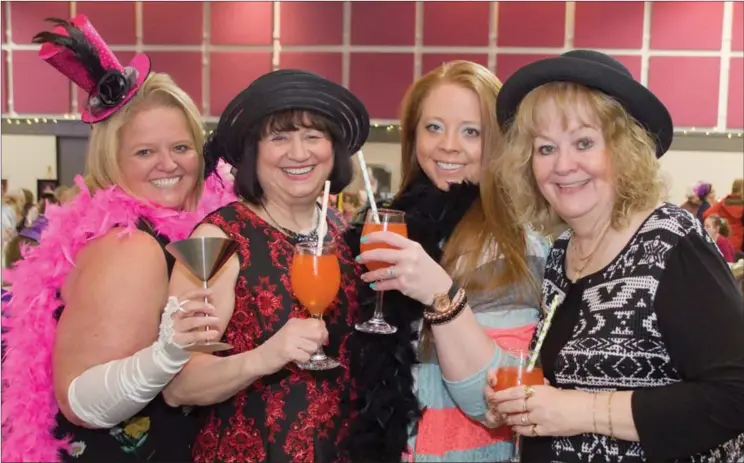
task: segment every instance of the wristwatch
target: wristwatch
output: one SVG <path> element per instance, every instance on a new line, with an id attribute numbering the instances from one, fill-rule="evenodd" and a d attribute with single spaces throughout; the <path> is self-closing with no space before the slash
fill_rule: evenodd
<path id="1" fill-rule="evenodd" d="M 432 312 L 437 313 L 441 313 L 446 311 L 451 308 L 452 301 L 460 289 L 454 281 L 447 293 L 439 294 L 434 296 L 432 304 L 426 309 Z"/>

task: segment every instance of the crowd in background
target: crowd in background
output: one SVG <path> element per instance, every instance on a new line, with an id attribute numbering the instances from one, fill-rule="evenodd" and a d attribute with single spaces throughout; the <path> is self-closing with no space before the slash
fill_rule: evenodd
<path id="1" fill-rule="evenodd" d="M 733 181 L 730 192 L 721 199 L 717 199 L 716 191 L 712 184 L 704 181 L 698 182 L 689 189 L 687 195 L 687 201 L 680 206 L 696 216 L 718 247 L 727 262 L 732 263 L 744 258 L 744 179 L 738 178 Z"/>
<path id="2" fill-rule="evenodd" d="M 347 89 L 309 71 L 279 70 L 262 75 L 232 99 L 207 138 L 195 103 L 168 75 L 153 71 L 148 56 L 138 53 L 125 69 L 82 14 L 35 35 L 43 59 L 71 79 L 82 69 L 91 82 L 72 80 L 90 96 L 80 119 L 92 125 L 85 179 L 75 191 L 13 192 L 2 199 L 4 266 L 10 266 L 11 299 L 3 304 L 3 461 L 126 461 L 265 462 L 383 461 L 390 462 L 504 461 L 522 453 L 523 461 L 739 461 L 744 459 L 744 361 L 742 296 L 730 272 L 742 248 L 744 180 L 736 180 L 729 195 L 719 201 L 710 183 L 695 184 L 685 210 L 666 201 L 659 160 L 671 147 L 675 127 L 666 106 L 621 63 L 598 51 L 576 50 L 523 67 L 502 84 L 487 68 L 469 61 L 446 62 L 414 82 L 401 103 L 401 185 L 396 196 L 387 200 L 371 174 L 372 189 L 348 193 L 354 172 L 352 157 L 367 141 L 371 121 L 362 101 Z M 175 250 L 185 237 L 233 241 L 235 249 L 201 285 Z M 299 273 L 304 255 L 312 255 L 313 274 Z M 317 199 L 331 194 L 327 209 Z"/>

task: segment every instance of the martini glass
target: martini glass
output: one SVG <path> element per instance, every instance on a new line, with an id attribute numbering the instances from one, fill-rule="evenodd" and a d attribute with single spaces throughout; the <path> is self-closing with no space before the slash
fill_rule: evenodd
<path id="1" fill-rule="evenodd" d="M 196 237 L 173 242 L 166 246 L 166 250 L 182 264 L 196 277 L 201 281 L 204 289 L 208 289 L 208 281 L 221 269 L 236 250 L 239 245 L 234 240 L 220 237 Z M 232 349 L 233 345 L 217 341 L 210 341 L 193 344 L 183 349 L 194 352 L 210 353 Z"/>

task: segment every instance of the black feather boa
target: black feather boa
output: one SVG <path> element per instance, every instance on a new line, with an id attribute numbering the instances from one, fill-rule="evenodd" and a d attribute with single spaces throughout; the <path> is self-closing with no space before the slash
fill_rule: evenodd
<path id="1" fill-rule="evenodd" d="M 347 442 L 348 454 L 353 462 L 399 463 L 407 447 L 410 426 L 418 421 L 422 413 L 414 389 L 413 367 L 418 363 L 413 343 L 418 337 L 412 326 L 422 318 L 424 308 L 422 304 L 395 291 L 388 291 L 384 299 L 385 320 L 399 328 L 394 335 L 378 335 L 355 332 L 351 341 L 351 374 L 354 379 L 358 393 L 355 406 L 359 413 L 352 423 Z M 379 206 L 405 211 L 409 238 L 421 244 L 425 251 L 437 262 L 441 261 L 442 253 L 440 244 L 446 240 L 479 195 L 478 185 L 468 183 L 451 185 L 449 191 L 439 190 L 424 174 L 412 183 L 392 201 Z M 359 213 L 345 234 L 345 238 L 355 256 L 359 254 L 359 244 L 366 210 Z M 375 292 L 366 286 L 360 295 L 361 321 L 371 318 L 374 310 Z"/>

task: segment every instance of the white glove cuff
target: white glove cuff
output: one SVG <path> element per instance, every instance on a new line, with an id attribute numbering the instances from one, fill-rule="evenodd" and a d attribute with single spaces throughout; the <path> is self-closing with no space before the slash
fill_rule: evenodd
<path id="1" fill-rule="evenodd" d="M 182 308 L 176 298 L 170 297 L 162 315 L 159 338 L 151 345 L 124 359 L 113 360 L 105 364 L 100 364 L 90 368 L 71 382 L 68 391 L 68 399 L 70 408 L 79 419 L 91 427 L 100 428 L 110 428 L 135 415 L 157 396 L 168 383 L 183 367 L 190 358 L 190 354 L 172 341 L 174 335 L 172 314 Z"/>
<path id="2" fill-rule="evenodd" d="M 190 301 L 186 300 L 180 303 L 176 297 L 170 296 L 161 316 L 161 320 L 159 338 L 155 343 L 156 353 L 156 361 L 162 364 L 164 369 L 169 370 L 178 365 L 183 365 L 190 357 L 190 353 L 184 350 L 185 346 L 181 346 L 174 341 L 174 321 L 172 315 L 176 312 L 183 312 L 183 306 Z"/>

